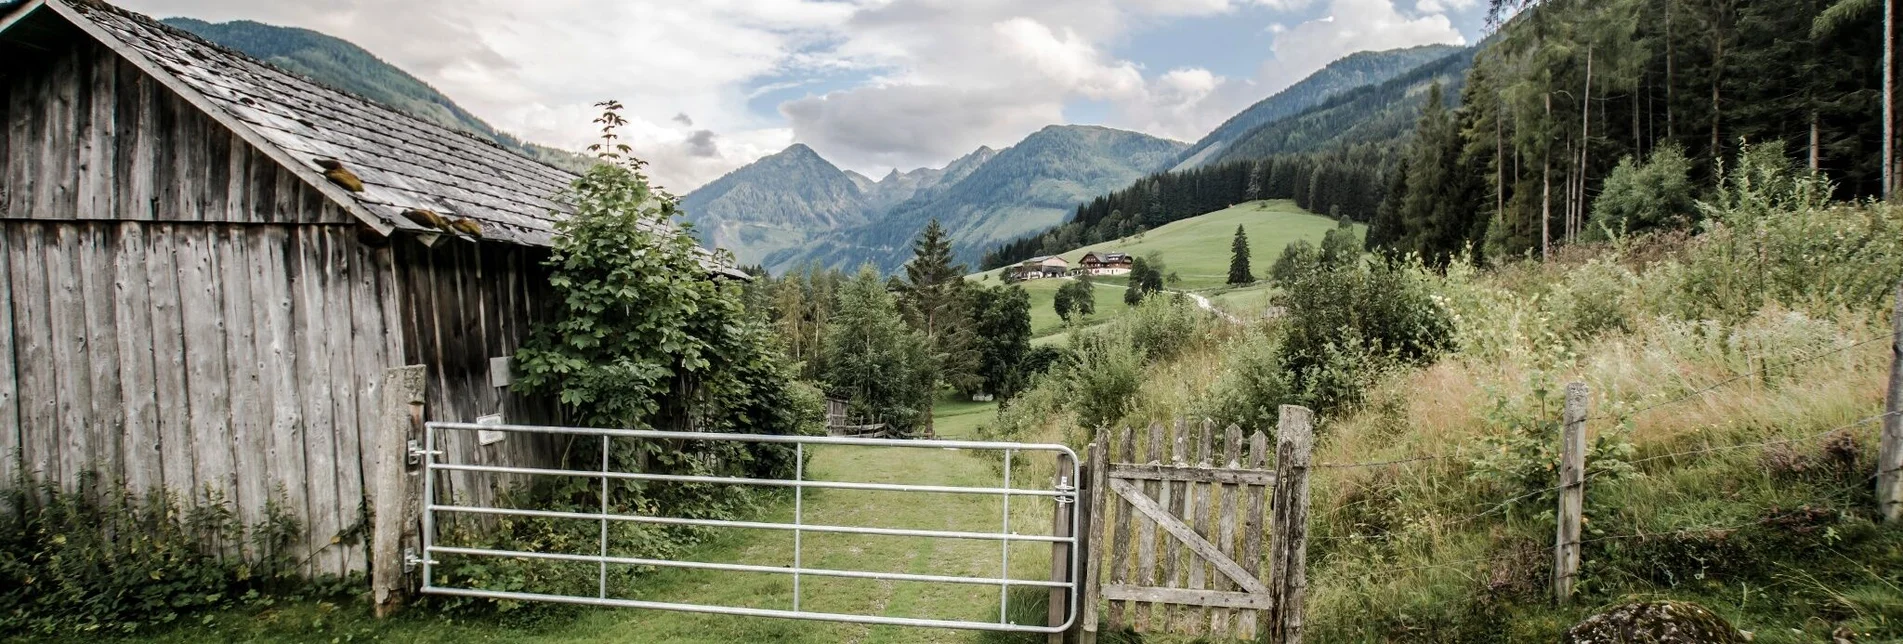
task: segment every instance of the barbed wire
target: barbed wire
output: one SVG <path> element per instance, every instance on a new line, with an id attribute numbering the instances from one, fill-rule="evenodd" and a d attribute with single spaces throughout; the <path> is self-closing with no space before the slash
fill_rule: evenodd
<path id="1" fill-rule="evenodd" d="M 1816 439 L 1891 416 L 1898 412 L 1888 412 L 1863 418 L 1819 432 L 1799 437 L 1747 444 L 1690 450 L 1655 456 L 1627 462 L 1632 465 L 1652 461 L 1722 451 L 1800 442 Z M 1542 495 L 1563 490 L 1568 485 L 1560 484 L 1529 491 L 1503 500 L 1483 511 L 1440 524 L 1444 529 L 1464 525 L 1506 510 L 1519 502 Z M 1388 537 L 1382 536 L 1369 536 L 1352 535 L 1344 537 L 1322 537 L 1326 539 L 1355 540 L 1376 540 Z M 1586 473 L 1577 485 L 1583 485 L 1588 481 L 1611 471 L 1602 469 Z"/>
<path id="2" fill-rule="evenodd" d="M 1677 397 L 1620 414 L 1604 414 L 1587 417 L 1587 421 L 1634 417 L 1651 411 L 1691 400 L 1756 375 L 1748 373 L 1724 380 Z M 1318 469 L 1352 469 L 1382 467 L 1440 460 L 1453 457 L 1455 455 L 1438 454 L 1381 461 L 1349 463 L 1318 463 L 1310 467 Z M 1774 367 L 1779 369 L 1811 362 L 1877 342 L 1892 340 L 1894 336 L 1878 336 L 1822 352 L 1780 363 Z M 1707 451 L 1718 451 L 1726 449 L 1739 449 L 1756 445 L 1767 445 L 1785 442 L 1799 442 L 1834 432 L 1842 427 L 1813 436 L 1781 441 L 1716 448 Z M 1658 459 L 1662 456 L 1640 460 L 1633 463 Z M 1870 419 L 1851 424 L 1866 422 Z"/>
<path id="3" fill-rule="evenodd" d="M 1769 516 L 1762 516 L 1743 522 L 1690 527 L 1654 532 L 1643 531 L 1626 534 L 1598 536 L 1579 540 L 1578 544 L 1582 545 L 1608 541 L 1677 535 L 1702 532 L 1731 531 L 1770 523 L 1814 512 L 1807 506 Z M 1494 561 L 1501 557 L 1495 556 L 1484 557 L 1425 565 L 1385 568 L 1355 573 L 1353 577 L 1363 577 L 1392 574 L 1419 570 L 1456 567 L 1469 564 Z M 1823 494 L 1811 498 L 1809 502 L 1820 502 L 1868 484 L 1876 475 L 1870 475 L 1855 484 L 1835 488 Z M 1391 539 L 1391 535 L 1350 535 L 1342 537 L 1321 537 L 1322 539 L 1345 540 L 1382 540 Z"/>
<path id="4" fill-rule="evenodd" d="M 1792 438 L 1741 444 L 1710 447 L 1664 454 L 1628 461 L 1629 466 L 1658 460 L 1725 451 L 1804 442 L 1819 439 L 1851 428 L 1882 420 L 1899 412 L 1888 412 L 1866 417 L 1819 432 Z"/>
<path id="5" fill-rule="evenodd" d="M 1654 410 L 1688 401 L 1733 384 L 1755 377 L 1756 373 L 1745 373 L 1718 382 L 1671 399 L 1643 407 L 1621 414 L 1603 414 L 1587 417 L 1587 421 L 1634 417 Z M 1773 367 L 1763 367 L 1767 370 L 1774 368 L 1780 369 L 1807 363 L 1835 355 L 1876 342 L 1893 340 L 1893 336 L 1885 335 L 1871 338 L 1815 354 L 1780 363 Z"/>
<path id="6" fill-rule="evenodd" d="M 1429 455 L 1425 456 L 1384 461 L 1353 463 L 1321 463 L 1313 465 L 1312 468 L 1327 469 L 1346 469 L 1376 467 L 1387 466 L 1417 462 L 1437 460 L 1450 457 L 1450 455 Z"/>

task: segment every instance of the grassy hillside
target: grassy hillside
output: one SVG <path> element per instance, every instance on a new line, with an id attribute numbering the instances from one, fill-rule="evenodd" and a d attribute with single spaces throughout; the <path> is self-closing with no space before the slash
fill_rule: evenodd
<path id="1" fill-rule="evenodd" d="M 1059 254 L 1074 263 L 1086 253 L 1095 250 L 1115 250 L 1142 256 L 1155 252 L 1162 258 L 1169 272 L 1176 272 L 1182 280 L 1176 287 L 1187 290 L 1216 289 L 1225 285 L 1230 257 L 1230 247 L 1236 227 L 1241 224 L 1250 240 L 1252 270 L 1260 278 L 1288 244 L 1304 239 L 1318 245 L 1324 233 L 1338 225 L 1337 221 L 1305 211 L 1287 200 L 1248 202 L 1207 214 L 1171 223 L 1132 237 L 1090 245 Z M 984 274 L 996 277 L 1004 269 L 995 269 Z M 1355 224 L 1356 230 L 1365 232 L 1365 226 Z"/>
<path id="2" fill-rule="evenodd" d="M 1698 602 L 1764 642 L 1903 641 L 1903 530 L 1878 521 L 1872 486 L 1890 357 L 1891 308 L 1903 262 L 1903 210 L 1869 204 L 1718 208 L 1701 236 L 1680 233 L 1567 250 L 1552 261 L 1479 267 L 1457 262 L 1445 270 L 1356 264 L 1353 275 L 1391 275 L 1376 288 L 1342 292 L 1343 280 L 1296 285 L 1288 318 L 1226 326 L 1158 307 L 1139 310 L 1111 323 L 1078 364 L 1116 365 L 1132 374 L 1066 368 L 1014 400 L 989 428 L 987 439 L 1084 442 L 1088 427 L 1145 424 L 1188 415 L 1272 430 L 1278 404 L 1305 404 L 1318 410 L 1308 564 L 1307 629 L 1311 641 L 1551 642 L 1575 623 L 1613 604 L 1662 599 Z M 1550 595 L 1560 391 L 1570 381 L 1589 387 L 1583 562 L 1574 602 L 1556 607 Z M 1401 329 L 1434 327 L 1447 344 L 1414 361 L 1335 355 L 1303 385 L 1286 369 L 1300 341 L 1354 339 L 1383 330 L 1341 321 L 1350 307 Z M 1316 388 L 1333 388 L 1334 399 L 1316 398 Z"/>

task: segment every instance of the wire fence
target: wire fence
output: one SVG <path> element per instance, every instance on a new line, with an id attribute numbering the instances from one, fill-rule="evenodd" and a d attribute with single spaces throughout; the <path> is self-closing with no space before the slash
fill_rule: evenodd
<path id="1" fill-rule="evenodd" d="M 1674 398 L 1626 412 L 1588 416 L 1586 421 L 1632 418 L 1655 410 L 1690 401 L 1736 383 L 1755 377 L 1757 373 L 1747 373 L 1715 383 Z M 1631 461 L 1634 464 L 1667 458 L 1711 452 L 1807 441 L 1828 435 L 1846 428 L 1882 419 L 1887 413 L 1858 420 L 1846 425 L 1802 437 L 1678 452 Z M 1356 469 L 1386 467 L 1447 459 L 1456 456 L 1451 454 L 1434 454 L 1389 460 L 1348 463 L 1321 462 L 1311 466 L 1318 469 Z M 1861 347 L 1892 340 L 1892 336 L 1878 336 L 1810 355 L 1779 363 L 1777 369 L 1805 364 Z"/>
<path id="2" fill-rule="evenodd" d="M 1903 412 L 1888 412 L 1859 418 L 1824 430 L 1793 437 L 1745 443 L 1709 446 L 1670 452 L 1627 461 L 1633 467 L 1657 461 L 1677 461 L 1717 453 L 1811 442 L 1883 420 Z M 1666 537 L 1697 533 L 1728 532 L 1780 521 L 1810 513 L 1811 509 L 1799 509 L 1768 516 L 1761 516 L 1745 521 L 1591 537 L 1577 540 L 1580 545 L 1615 541 Z M 1617 419 L 1626 420 L 1657 410 L 1695 400 L 1734 384 L 1756 377 L 1760 373 L 1747 373 L 1711 384 L 1673 398 L 1629 411 L 1589 416 L 1584 421 Z M 1437 524 L 1442 529 L 1457 527 L 1508 511 L 1520 502 L 1557 493 L 1567 488 L 1566 483 L 1520 493 L 1500 501 L 1480 511 Z M 1377 461 L 1349 463 L 1316 463 L 1314 468 L 1341 470 L 1404 466 L 1455 458 L 1456 452 Z M 1382 568 L 1354 573 L 1354 577 L 1383 576 L 1421 570 L 1454 568 L 1497 560 L 1497 555 L 1433 564 Z M 1879 336 L 1769 366 L 1763 369 L 1783 369 L 1817 361 L 1861 347 L 1893 340 L 1893 336 Z M 1852 485 L 1837 488 L 1812 498 L 1805 504 L 1835 500 L 1844 494 L 1870 485 L 1877 475 L 1873 474 Z M 1385 541 L 1395 538 L 1392 534 L 1354 535 L 1313 535 L 1313 539 L 1328 541 Z M 1602 469 L 1584 472 L 1578 485 L 1607 474 L 1613 470 Z"/>

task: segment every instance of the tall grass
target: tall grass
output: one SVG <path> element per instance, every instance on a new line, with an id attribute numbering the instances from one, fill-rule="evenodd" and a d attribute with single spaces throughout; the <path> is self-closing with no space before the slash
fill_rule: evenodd
<path id="1" fill-rule="evenodd" d="M 1903 638 L 1903 534 L 1874 522 L 1871 479 L 1887 372 L 1890 298 L 1903 271 L 1903 210 L 1882 204 L 1819 204 L 1809 182 L 1777 179 L 1765 159 L 1746 159 L 1696 235 L 1673 233 L 1571 248 L 1556 262 L 1484 267 L 1458 263 L 1442 272 L 1414 269 L 1452 322 L 1452 351 L 1429 365 L 1364 372 L 1367 389 L 1360 402 L 1321 417 L 1315 462 L 1336 465 L 1419 459 L 1373 467 L 1321 467 L 1314 470 L 1307 621 L 1315 641 L 1547 641 L 1602 606 L 1633 599 L 1672 598 L 1700 602 L 1768 642 L 1827 640 L 1838 628 L 1865 638 Z M 1163 356 L 1148 356 L 1124 413 L 1106 426 L 1189 415 L 1234 420 L 1273 432 L 1272 418 L 1243 412 L 1299 395 L 1275 384 L 1281 321 L 1244 328 L 1204 328 Z M 1584 565 L 1573 605 L 1554 608 L 1548 591 L 1554 526 L 1551 486 L 1559 392 L 1571 380 L 1589 385 L 1596 474 L 1587 484 Z M 1066 371 L 1059 369 L 1003 411 L 997 424 L 1013 437 L 1086 443 Z M 1155 324 L 1135 315 L 1117 325 Z"/>

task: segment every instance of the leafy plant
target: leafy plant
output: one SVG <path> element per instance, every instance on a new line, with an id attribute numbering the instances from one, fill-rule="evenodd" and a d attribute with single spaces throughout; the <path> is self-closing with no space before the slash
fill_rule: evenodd
<path id="1" fill-rule="evenodd" d="M 305 549 L 307 531 L 292 512 L 274 499 L 267 502 L 261 520 L 246 525 L 223 494 L 209 486 L 188 497 L 165 491 L 140 495 L 87 474 L 70 492 L 51 482 L 36 484 L 21 476 L 0 491 L 0 634 L 41 635 L 101 632 L 129 633 L 148 627 L 174 623 L 197 614 L 249 604 L 268 604 L 281 599 L 334 595 L 351 585 L 302 578 L 302 567 L 312 554 Z"/>

